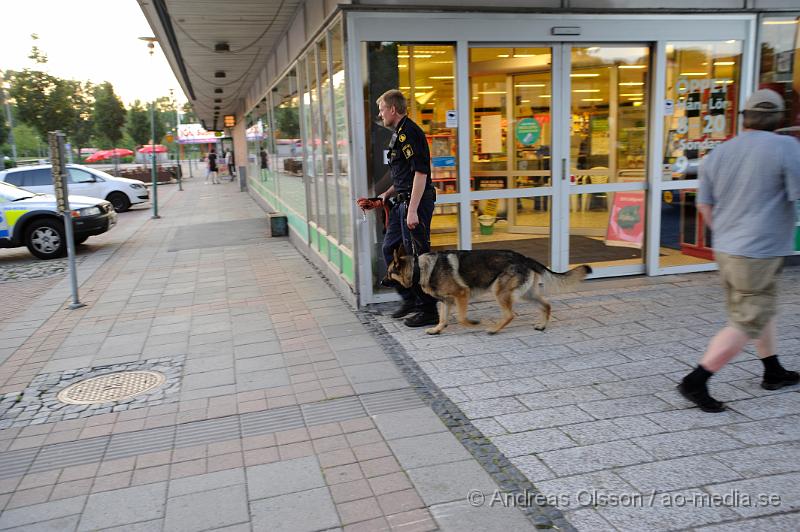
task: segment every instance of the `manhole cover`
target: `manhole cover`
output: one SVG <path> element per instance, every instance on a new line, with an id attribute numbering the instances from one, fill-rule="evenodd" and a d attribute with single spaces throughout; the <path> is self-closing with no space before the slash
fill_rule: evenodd
<path id="1" fill-rule="evenodd" d="M 165 375 L 152 371 L 128 371 L 103 375 L 78 382 L 69 386 L 58 393 L 57 398 L 61 402 L 69 404 L 85 404 L 104 403 L 123 400 L 146 392 L 157 387 L 165 382 Z"/>

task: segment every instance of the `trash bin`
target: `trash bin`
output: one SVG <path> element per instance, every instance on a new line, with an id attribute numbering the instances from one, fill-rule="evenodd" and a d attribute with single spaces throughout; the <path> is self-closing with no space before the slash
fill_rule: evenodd
<path id="1" fill-rule="evenodd" d="M 489 235 L 493 234 L 494 226 L 496 220 L 496 216 L 486 215 L 478 215 L 478 220 L 480 227 L 480 234 L 485 235 Z"/>
<path id="2" fill-rule="evenodd" d="M 271 213 L 268 213 L 270 224 L 270 233 L 272 237 L 281 237 L 288 236 L 288 224 L 286 215 L 278 212 Z"/>

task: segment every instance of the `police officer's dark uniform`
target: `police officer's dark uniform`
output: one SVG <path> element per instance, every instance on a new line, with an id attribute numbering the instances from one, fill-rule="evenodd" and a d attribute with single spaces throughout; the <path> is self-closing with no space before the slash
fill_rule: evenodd
<path id="1" fill-rule="evenodd" d="M 387 266 L 393 259 L 393 251 L 402 243 L 407 254 L 415 253 L 421 254 L 430 251 L 430 227 L 433 214 L 436 195 L 431 179 L 431 161 L 429 148 L 424 132 L 408 116 L 404 116 L 398 124 L 389 145 L 389 162 L 393 184 L 395 188 L 395 202 L 390 209 L 388 226 L 384 240 L 382 249 Z M 413 327 L 427 325 L 438 321 L 435 299 L 423 292 L 419 287 L 415 286 L 410 289 L 399 287 L 397 289 L 403 299 L 403 304 L 396 314 L 398 318 L 412 310 L 418 311 L 415 315 L 405 320 L 406 325 Z M 419 223 L 415 229 L 409 229 L 406 223 L 407 208 L 410 200 L 415 172 L 426 174 L 425 190 L 421 197 L 417 211 Z M 414 246 L 411 240 L 412 235 L 414 239 Z"/>

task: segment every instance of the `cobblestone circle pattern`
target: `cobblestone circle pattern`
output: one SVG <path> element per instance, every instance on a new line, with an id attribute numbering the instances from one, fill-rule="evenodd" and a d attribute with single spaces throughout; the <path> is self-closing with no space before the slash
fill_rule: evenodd
<path id="1" fill-rule="evenodd" d="M 92 378 L 72 384 L 58 393 L 57 397 L 59 401 L 69 404 L 90 404 L 112 402 L 118 401 L 142 394 L 162 384 L 165 380 L 163 374 L 150 371 L 129 371 L 125 372 L 113 373 Z"/>

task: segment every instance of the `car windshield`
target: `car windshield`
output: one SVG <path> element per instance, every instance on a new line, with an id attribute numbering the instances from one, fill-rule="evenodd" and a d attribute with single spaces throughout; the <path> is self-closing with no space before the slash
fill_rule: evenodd
<path id="1" fill-rule="evenodd" d="M 8 183 L 0 182 L 0 200 L 7 201 L 16 201 L 36 196 L 37 194 Z"/>

